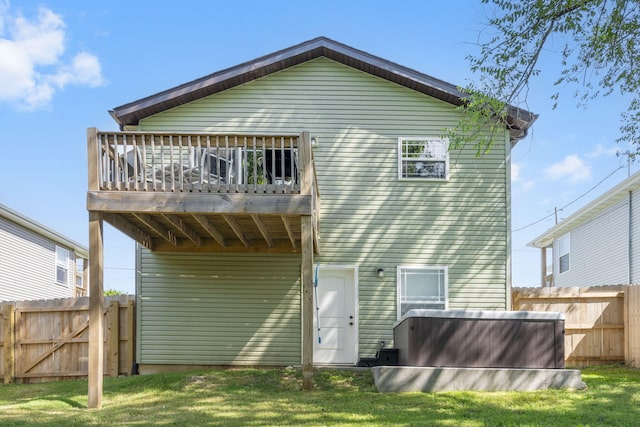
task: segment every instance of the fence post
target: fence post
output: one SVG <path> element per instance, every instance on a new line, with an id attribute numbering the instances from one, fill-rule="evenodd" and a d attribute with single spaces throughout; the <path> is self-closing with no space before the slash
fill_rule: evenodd
<path id="1" fill-rule="evenodd" d="M 106 322 L 107 326 L 107 374 L 112 377 L 117 377 L 119 372 L 119 304 L 118 300 L 111 300 L 109 306 Z"/>
<path id="2" fill-rule="evenodd" d="M 133 367 L 135 360 L 135 299 L 129 299 L 127 305 L 127 356 L 128 354 L 127 361 L 128 365 L 129 373 L 133 372 Z"/>
<path id="3" fill-rule="evenodd" d="M 11 383 L 15 381 L 15 304 L 6 304 L 4 307 L 4 354 L 5 358 L 4 381 L 5 384 Z"/>
<path id="4" fill-rule="evenodd" d="M 640 368 L 640 285 L 633 285 L 627 287 L 625 294 L 625 331 L 626 347 L 625 362 L 629 367 L 636 368 Z"/>

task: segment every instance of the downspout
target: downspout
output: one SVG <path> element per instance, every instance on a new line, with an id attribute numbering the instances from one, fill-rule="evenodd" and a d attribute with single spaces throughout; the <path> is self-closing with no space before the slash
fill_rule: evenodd
<path id="1" fill-rule="evenodd" d="M 628 272 L 627 283 L 629 286 L 632 282 L 632 238 L 632 192 L 631 189 L 628 193 L 628 254 L 627 258 L 628 266 Z"/>
<path id="2" fill-rule="evenodd" d="M 540 247 L 541 253 L 541 287 L 547 287 L 546 277 L 547 275 L 547 247 L 545 246 L 541 248 Z"/>

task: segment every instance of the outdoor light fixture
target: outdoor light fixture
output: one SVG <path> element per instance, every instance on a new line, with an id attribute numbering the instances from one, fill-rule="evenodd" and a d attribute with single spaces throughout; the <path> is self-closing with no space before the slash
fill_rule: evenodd
<path id="1" fill-rule="evenodd" d="M 311 146 L 314 147 L 318 145 L 318 138 L 314 137 L 312 137 L 311 140 Z"/>
<path id="2" fill-rule="evenodd" d="M 384 276 L 384 269 L 380 267 L 377 270 L 377 275 L 379 278 L 383 278 Z"/>

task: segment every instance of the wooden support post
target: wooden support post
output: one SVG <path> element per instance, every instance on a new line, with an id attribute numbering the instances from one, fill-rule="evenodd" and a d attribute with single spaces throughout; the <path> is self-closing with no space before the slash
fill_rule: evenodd
<path id="1" fill-rule="evenodd" d="M 301 269 L 302 303 L 302 351 L 303 373 L 303 390 L 311 390 L 313 386 L 313 285 L 313 228 L 311 216 L 302 216 L 301 221 L 301 237 L 302 265 Z"/>
<path id="2" fill-rule="evenodd" d="M 15 382 L 15 305 L 11 304 L 6 304 L 4 308 L 4 314 L 3 312 L 4 322 L 4 383 L 6 384 Z"/>
<path id="3" fill-rule="evenodd" d="M 309 390 L 313 388 L 313 249 L 313 211 L 301 217 L 301 255 L 302 317 L 302 351 L 303 373 L 303 390 Z M 299 143 L 299 156 L 301 164 L 301 195 L 311 195 L 313 186 L 311 142 L 309 132 L 301 132 Z"/>
<path id="4" fill-rule="evenodd" d="M 99 153 L 99 143 L 97 135 L 97 128 L 87 128 L 87 143 L 88 165 L 88 190 L 93 191 L 99 189 L 100 181 L 100 174 L 98 165 L 101 160 Z"/>
<path id="5" fill-rule="evenodd" d="M 119 373 L 119 302 L 116 300 L 111 300 L 109 306 L 107 313 L 107 322 L 106 326 L 107 332 L 107 374 L 111 377 L 117 377 Z"/>
<path id="6" fill-rule="evenodd" d="M 89 216 L 89 289 L 89 350 L 88 355 L 89 359 L 88 368 L 88 408 L 100 409 L 102 405 L 103 377 L 104 367 L 104 346 L 103 321 L 104 306 L 103 283 L 103 220 L 98 212 L 90 211 Z"/>

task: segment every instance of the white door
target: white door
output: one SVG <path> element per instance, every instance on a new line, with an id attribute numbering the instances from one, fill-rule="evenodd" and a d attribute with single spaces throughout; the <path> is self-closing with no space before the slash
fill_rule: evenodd
<path id="1" fill-rule="evenodd" d="M 351 266 L 319 266 L 318 273 L 317 294 L 314 292 L 314 301 L 316 310 L 314 318 L 314 364 L 356 364 L 358 353 L 357 287 L 357 267 Z"/>

